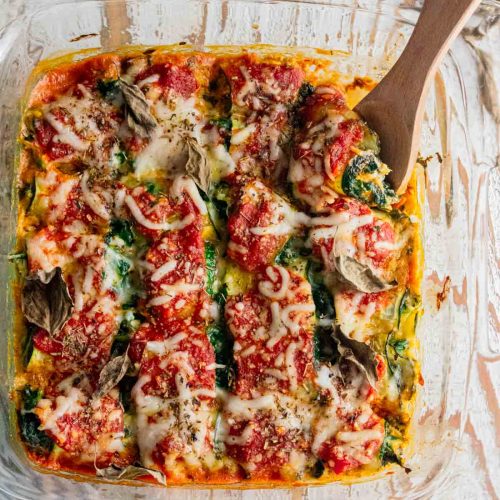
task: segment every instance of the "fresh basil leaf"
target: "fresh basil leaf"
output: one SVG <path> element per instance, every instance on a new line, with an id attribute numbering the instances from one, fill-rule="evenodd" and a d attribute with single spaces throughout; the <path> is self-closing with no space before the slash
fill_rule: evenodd
<path id="1" fill-rule="evenodd" d="M 157 482 L 166 486 L 167 484 L 165 475 L 160 471 L 143 467 L 142 466 L 130 465 L 124 468 L 122 468 L 112 465 L 109 467 L 102 469 L 96 467 L 96 475 L 107 479 L 126 480 L 130 480 L 149 475 L 154 478 Z"/>
<path id="2" fill-rule="evenodd" d="M 337 342 L 337 346 L 340 356 L 339 362 L 341 371 L 345 371 L 346 376 L 349 377 L 350 373 L 349 365 L 353 365 L 363 374 L 370 385 L 374 388 L 377 382 L 377 364 L 375 351 L 368 344 L 351 339 L 342 333 L 339 327 L 332 330 L 333 339 Z"/>
<path id="3" fill-rule="evenodd" d="M 127 351 L 122 355 L 111 359 L 102 369 L 99 376 L 98 387 L 94 394 L 93 398 L 98 399 L 106 395 L 123 379 L 131 365 L 131 362 Z"/>
<path id="4" fill-rule="evenodd" d="M 379 277 L 373 272 L 369 266 L 362 264 L 356 260 L 346 255 L 340 255 L 335 257 L 335 267 L 340 279 L 350 286 L 362 292 L 368 293 L 372 293 L 390 289 L 397 286 L 397 282 L 388 282 Z"/>
<path id="5" fill-rule="evenodd" d="M 146 99 L 144 94 L 140 88 L 136 85 L 130 84 L 121 79 L 119 81 L 119 87 L 122 93 L 125 105 L 125 111 L 129 127 L 138 134 L 144 137 L 151 137 L 156 129 L 158 125 L 156 118 L 152 115 L 149 103 Z"/>
<path id="6" fill-rule="evenodd" d="M 185 167 L 186 174 L 192 178 L 196 184 L 203 192 L 207 193 L 209 192 L 211 177 L 211 171 L 210 166 L 207 160 L 206 153 L 202 146 L 194 139 L 190 137 L 185 137 L 188 155 Z"/>
<path id="7" fill-rule="evenodd" d="M 34 324 L 47 331 L 52 335 L 58 332 L 65 324 L 72 314 L 74 305 L 63 277 L 61 268 L 57 267 L 50 272 L 40 271 L 27 276 L 22 293 L 22 310 L 25 317 L 29 322 Z"/>

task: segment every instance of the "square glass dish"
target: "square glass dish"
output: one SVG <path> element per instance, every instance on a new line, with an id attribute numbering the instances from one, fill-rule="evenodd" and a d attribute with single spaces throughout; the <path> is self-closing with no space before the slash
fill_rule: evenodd
<path id="1" fill-rule="evenodd" d="M 15 410 L 8 395 L 14 379 L 13 346 L 13 298 L 9 285 L 15 274 L 7 256 L 14 246 L 16 219 L 15 167 L 18 148 L 16 144 L 24 92 L 30 72 L 39 61 L 57 54 L 89 48 L 97 52 L 108 51 L 123 45 L 166 45 L 182 42 L 196 46 L 266 44 L 289 47 L 314 47 L 336 52 L 331 58 L 340 73 L 370 77 L 379 80 L 401 52 L 419 12 L 411 1 L 348 1 L 312 2 L 232 0 L 213 2 L 198 0 L 77 0 L 52 2 L 18 18 L 0 34 L 0 278 L 0 464 L 0 498 L 129 498 L 206 497 L 207 491 L 161 489 L 156 487 L 83 482 L 74 475 L 48 475 L 32 468 L 17 438 Z M 424 239 L 425 243 L 425 275 L 423 285 L 424 314 L 419 329 L 424 386 L 420 389 L 413 425 L 414 440 L 407 465 L 413 470 L 409 475 L 401 469 L 386 470 L 367 483 L 350 485 L 337 483 L 307 490 L 308 498 L 359 497 L 421 498 L 430 496 L 438 488 L 444 488 L 465 422 L 470 361 L 479 335 L 486 330 L 487 250 L 485 240 L 488 171 L 497 157 L 491 90 L 482 84 L 483 67 L 472 42 L 480 37 L 489 13 L 499 5 L 495 2 L 485 2 L 446 58 L 435 81 L 428 100 L 421 150 L 426 166 Z M 297 490 L 279 490 L 280 497 L 304 494 L 304 487 Z M 441 305 L 438 296 L 444 297 L 451 282 L 448 297 Z M 223 491 L 213 491 L 212 497 L 224 496 Z"/>

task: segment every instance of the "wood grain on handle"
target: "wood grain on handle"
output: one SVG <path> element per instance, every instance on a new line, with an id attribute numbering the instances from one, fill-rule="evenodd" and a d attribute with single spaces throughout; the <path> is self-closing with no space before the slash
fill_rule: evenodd
<path id="1" fill-rule="evenodd" d="M 362 100 L 355 108 L 379 135 L 381 141 L 382 159 L 392 169 L 389 179 L 398 193 L 404 192 L 418 154 L 420 130 L 428 87 L 435 75 L 437 67 L 453 41 L 479 4 L 481 0 L 425 0 L 419 19 L 405 49 L 395 64 L 375 89 Z"/>

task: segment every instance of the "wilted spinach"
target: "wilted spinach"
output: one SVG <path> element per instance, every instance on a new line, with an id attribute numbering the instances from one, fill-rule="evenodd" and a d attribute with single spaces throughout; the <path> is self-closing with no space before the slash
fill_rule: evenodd
<path id="1" fill-rule="evenodd" d="M 320 319 L 333 319 L 335 313 L 333 299 L 332 295 L 325 285 L 322 273 L 322 267 L 320 263 L 311 259 L 308 262 L 306 270 L 307 278 L 311 286 L 313 298 L 316 310 L 316 316 Z"/>
<path id="2" fill-rule="evenodd" d="M 39 429 L 41 423 L 37 415 L 33 411 L 39 401 L 42 397 L 42 392 L 38 389 L 34 389 L 27 385 L 22 389 L 21 394 L 22 405 L 21 409 L 18 413 L 18 418 L 21 437 L 31 451 L 44 456 L 52 451 L 54 444 L 53 440 L 43 431 Z"/>
<path id="3" fill-rule="evenodd" d="M 342 189 L 344 193 L 368 204 L 377 206 L 383 209 L 389 209 L 391 204 L 397 200 L 397 196 L 393 190 L 384 179 L 380 182 L 375 182 L 375 178 L 378 174 L 381 164 L 373 153 L 368 152 L 354 157 L 347 166 L 342 177 Z M 373 176 L 374 180 L 366 180 Z"/>
<path id="4" fill-rule="evenodd" d="M 236 366 L 233 357 L 233 340 L 226 327 L 222 321 L 217 324 L 210 325 L 207 329 L 207 334 L 214 349 L 217 364 L 224 365 L 224 368 L 216 368 L 216 383 L 218 387 L 226 389 L 232 389 L 236 375 Z"/>

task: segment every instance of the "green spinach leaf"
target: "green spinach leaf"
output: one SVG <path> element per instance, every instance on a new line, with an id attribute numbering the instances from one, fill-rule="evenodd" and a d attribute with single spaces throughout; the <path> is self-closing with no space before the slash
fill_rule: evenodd
<path id="1" fill-rule="evenodd" d="M 27 385 L 21 390 L 21 394 L 23 405 L 23 409 L 26 413 L 26 411 L 32 411 L 36 406 L 39 401 L 42 397 L 42 391 L 39 389 L 35 389 L 28 385 Z"/>
<path id="2" fill-rule="evenodd" d="M 401 457 L 399 457 L 394 448 L 394 444 L 400 439 L 394 435 L 389 423 L 385 420 L 384 429 L 384 439 L 381 446 L 379 453 L 379 458 L 383 466 L 391 463 L 395 463 L 404 468 L 405 472 L 409 473 L 412 470 L 403 465 Z"/>
<path id="3" fill-rule="evenodd" d="M 377 157 L 372 152 L 367 152 L 356 156 L 350 162 L 343 173 L 342 180 L 342 189 L 347 196 L 352 196 L 363 202 L 373 206 L 377 206 L 383 209 L 390 209 L 391 204 L 398 200 L 394 191 L 383 178 L 376 182 L 376 179 L 384 176 L 379 171 L 381 164 Z"/>
<path id="4" fill-rule="evenodd" d="M 207 293 L 211 296 L 214 296 L 216 292 L 215 288 L 217 275 L 217 252 L 215 246 L 209 242 L 205 242 L 205 258 L 207 271 L 206 288 Z"/>
<path id="5" fill-rule="evenodd" d="M 333 319 L 335 313 L 333 299 L 332 295 L 324 283 L 321 264 L 318 262 L 313 260 L 309 260 L 306 270 L 306 276 L 311 286 L 313 298 L 315 305 L 317 318 L 322 319 Z"/>
<path id="6" fill-rule="evenodd" d="M 122 219 L 113 219 L 110 224 L 110 229 L 105 238 L 107 245 L 112 241 L 112 238 L 117 237 L 121 239 L 127 246 L 131 246 L 135 240 L 135 236 L 134 231 L 131 224 L 128 220 Z"/>
<path id="7" fill-rule="evenodd" d="M 99 79 L 96 85 L 97 89 L 103 98 L 109 101 L 113 100 L 119 96 L 121 92 L 118 80 L 106 79 Z"/>
<path id="8" fill-rule="evenodd" d="M 332 336 L 333 329 L 333 325 L 327 326 L 320 325 L 315 328 L 314 343 L 314 359 L 316 363 L 329 363 L 333 365 L 338 362 L 340 356 L 337 345 Z"/>
<path id="9" fill-rule="evenodd" d="M 216 383 L 218 387 L 226 389 L 231 389 L 234 383 L 236 374 L 236 368 L 232 353 L 233 353 L 233 340 L 225 325 L 222 323 L 210 325 L 207 329 L 207 334 L 215 352 L 216 359 L 216 363 L 225 366 L 222 368 L 216 368 Z"/>
<path id="10" fill-rule="evenodd" d="M 18 419 L 21 437 L 28 447 L 34 452 L 41 455 L 46 455 L 52 450 L 54 443 L 52 439 L 43 431 L 39 429 L 41 423 L 37 415 L 33 411 L 42 396 L 41 390 L 32 388 L 27 385 L 22 389 L 21 393 L 22 405 L 21 409 L 18 413 Z"/>
<path id="11" fill-rule="evenodd" d="M 411 397 L 415 389 L 414 380 L 415 382 L 415 370 L 414 363 L 412 359 L 404 355 L 408 347 L 408 340 L 395 338 L 397 332 L 392 331 L 387 334 L 385 345 L 385 356 L 387 361 L 388 371 L 388 375 L 395 380 L 402 396 L 408 399 Z"/>

